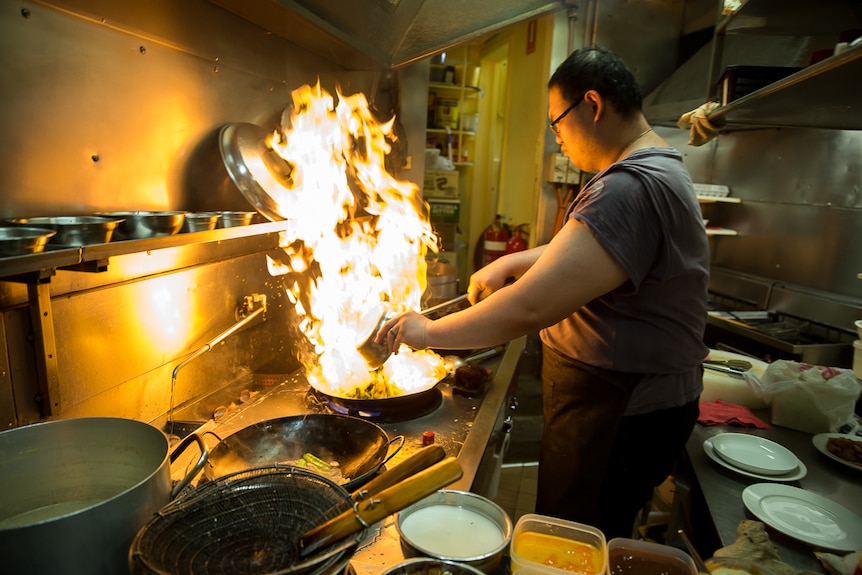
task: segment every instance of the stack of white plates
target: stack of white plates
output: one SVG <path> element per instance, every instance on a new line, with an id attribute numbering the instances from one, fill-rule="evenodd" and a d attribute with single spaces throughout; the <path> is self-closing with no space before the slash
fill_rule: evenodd
<path id="1" fill-rule="evenodd" d="M 745 476 L 772 481 L 795 481 L 807 475 L 807 469 L 792 451 L 773 441 L 754 435 L 742 433 L 721 433 L 704 441 L 704 449 L 708 456 L 722 466 Z"/>

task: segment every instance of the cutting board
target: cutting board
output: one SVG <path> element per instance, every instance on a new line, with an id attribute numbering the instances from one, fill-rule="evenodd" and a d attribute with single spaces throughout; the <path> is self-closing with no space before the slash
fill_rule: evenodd
<path id="1" fill-rule="evenodd" d="M 767 404 L 764 398 L 757 397 L 749 387 L 745 380 L 733 377 L 729 375 L 714 371 L 705 369 L 703 379 L 704 389 L 701 395 L 701 401 L 714 401 L 718 399 L 753 409 L 765 408 Z M 768 365 L 766 362 L 739 354 L 720 350 L 710 349 L 708 359 L 721 360 L 737 359 L 748 361 L 753 365 L 751 369 L 758 377 L 762 376 Z"/>

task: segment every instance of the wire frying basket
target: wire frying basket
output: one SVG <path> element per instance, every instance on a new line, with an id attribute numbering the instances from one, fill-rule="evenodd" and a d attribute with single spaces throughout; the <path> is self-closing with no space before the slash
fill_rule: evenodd
<path id="1" fill-rule="evenodd" d="M 353 507 L 354 501 L 342 487 L 322 476 L 292 466 L 268 466 L 230 474 L 208 482 L 164 507 L 139 531 L 132 544 L 129 554 L 130 569 L 133 574 L 184 575 L 329 575 L 343 570 L 365 533 L 361 531 L 322 549 L 308 557 L 299 557 L 299 539 L 302 534 Z"/>

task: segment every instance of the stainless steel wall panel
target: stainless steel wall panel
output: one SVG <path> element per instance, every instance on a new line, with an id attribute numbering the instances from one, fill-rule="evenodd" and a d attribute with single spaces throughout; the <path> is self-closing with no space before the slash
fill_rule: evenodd
<path id="1" fill-rule="evenodd" d="M 0 64 L 3 68 L 0 149 L 0 217 L 76 214 L 115 209 L 247 209 L 248 204 L 228 183 L 223 167 L 216 182 L 198 177 L 201 171 L 211 171 L 216 162 L 205 163 L 204 145 L 225 122 L 248 121 L 274 127 L 289 104 L 291 89 L 330 75 L 336 65 L 306 53 L 203 0 L 179 3 L 160 0 L 144 4 L 105 2 L 61 2 L 61 9 L 26 1 L 0 12 Z M 206 164 L 196 172 L 195 160 Z"/>
<path id="2" fill-rule="evenodd" d="M 702 208 L 710 224 L 737 230 L 738 236 L 716 236 L 711 239 L 712 265 L 780 282 L 790 283 L 854 300 L 862 300 L 862 282 L 855 277 L 862 268 L 862 202 L 859 197 L 862 184 L 862 132 L 846 130 L 759 129 L 724 133 L 698 151 L 677 139 L 670 140 L 682 153 L 695 181 L 728 185 L 732 196 L 743 199 L 739 204 L 705 204 Z"/>
<path id="3" fill-rule="evenodd" d="M 235 311 L 245 295 L 266 293 L 270 301 L 282 303 L 280 281 L 269 281 L 264 255 L 258 254 L 232 261 L 189 269 L 104 289 L 90 290 L 53 300 L 63 402 L 72 412 L 90 412 L 89 401 L 96 408 L 115 395 L 124 396 L 124 410 L 139 409 L 132 417 L 150 420 L 167 410 L 170 373 L 175 364 L 235 323 Z M 291 346 L 284 342 L 287 335 L 284 307 L 274 306 L 264 322 L 255 322 L 207 354 L 196 359 L 180 371 L 175 403 L 179 404 L 235 379 L 238 372 L 249 371 L 256 363 L 272 361 L 272 354 L 283 353 L 293 362 Z M 250 333 L 266 332 L 267 346 L 257 349 L 250 347 Z M 207 364 L 220 366 L 221 376 L 218 381 L 200 375 Z M 138 393 L 131 391 L 140 386 Z"/>
<path id="4" fill-rule="evenodd" d="M 674 71 L 679 64 L 679 40 L 685 25 L 686 3 L 672 0 L 647 0 L 625 1 L 619 0 L 595 0 L 598 11 L 596 30 L 596 43 L 610 48 L 623 58 L 636 77 L 644 95 L 649 93 Z"/>
<path id="5" fill-rule="evenodd" d="M 859 239 L 862 235 L 862 215 L 859 211 L 833 207 L 778 204 L 749 201 L 735 206 L 726 206 L 717 218 L 725 226 L 740 231 L 737 237 L 714 237 L 713 264 L 846 296 L 861 297 L 857 270 L 862 269 L 862 256 L 859 249 Z"/>
<path id="6" fill-rule="evenodd" d="M 730 186 L 734 196 L 766 202 L 857 208 L 862 208 L 862 195 L 859 191 L 862 184 L 862 133 L 850 130 L 813 130 L 785 128 L 738 131 L 725 134 L 719 138 L 715 160 L 715 174 L 721 174 L 722 183 Z"/>

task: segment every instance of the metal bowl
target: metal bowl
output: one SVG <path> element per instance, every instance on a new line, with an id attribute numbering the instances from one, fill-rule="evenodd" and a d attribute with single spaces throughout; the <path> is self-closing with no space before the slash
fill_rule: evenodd
<path id="1" fill-rule="evenodd" d="M 221 214 L 217 224 L 217 228 L 226 228 L 250 225 L 256 212 L 228 211 L 223 211 L 217 213 Z"/>
<path id="2" fill-rule="evenodd" d="M 57 217 L 44 217 L 22 218 L 13 219 L 8 221 L 17 225 L 55 230 L 56 234 L 48 242 L 52 244 L 67 246 L 83 246 L 110 242 L 114 231 L 124 219 L 117 217 L 89 216 L 61 216 Z"/>
<path id="3" fill-rule="evenodd" d="M 382 575 L 485 575 L 483 572 L 469 565 L 450 561 L 428 558 L 423 558 L 410 559 L 399 563 L 383 572 Z"/>
<path id="4" fill-rule="evenodd" d="M 187 212 L 183 211 L 128 211 L 124 212 L 112 212 L 101 215 L 123 218 L 123 222 L 118 227 L 115 233 L 115 239 L 121 240 L 136 239 L 142 239 L 173 235 L 179 232 L 182 227 Z"/>
<path id="5" fill-rule="evenodd" d="M 181 230 L 182 233 L 214 230 L 221 216 L 221 212 L 194 212 L 192 213 L 186 213 Z"/>
<path id="6" fill-rule="evenodd" d="M 42 252 L 51 237 L 56 234 L 55 230 L 18 226 L 14 227 L 0 227 L 0 257 L 8 257 Z"/>
<path id="7" fill-rule="evenodd" d="M 513 532 L 512 521 L 503 509 L 489 499 L 473 493 L 453 490 L 440 490 L 398 513 L 396 517 L 396 528 L 399 534 L 402 551 L 406 558 L 425 557 L 468 565 L 485 573 L 494 573 L 499 565 L 509 546 Z M 422 526 L 443 525 L 445 529 L 439 533 L 423 529 L 421 534 L 410 529 L 409 518 L 416 513 L 422 513 L 414 518 L 417 522 L 421 519 Z M 479 542 L 484 530 L 493 530 L 494 526 L 498 529 L 502 540 L 490 548 L 490 536 L 484 546 Z M 470 549 L 454 549 L 450 544 L 449 537 L 457 536 L 460 530 L 469 531 L 469 536 L 461 536 L 456 543 L 466 542 Z M 438 522 L 431 516 L 444 511 L 446 516 Z M 409 534 L 404 531 L 407 522 Z M 448 541 L 440 541 L 441 536 Z M 496 536 L 496 532 L 487 534 Z"/>

